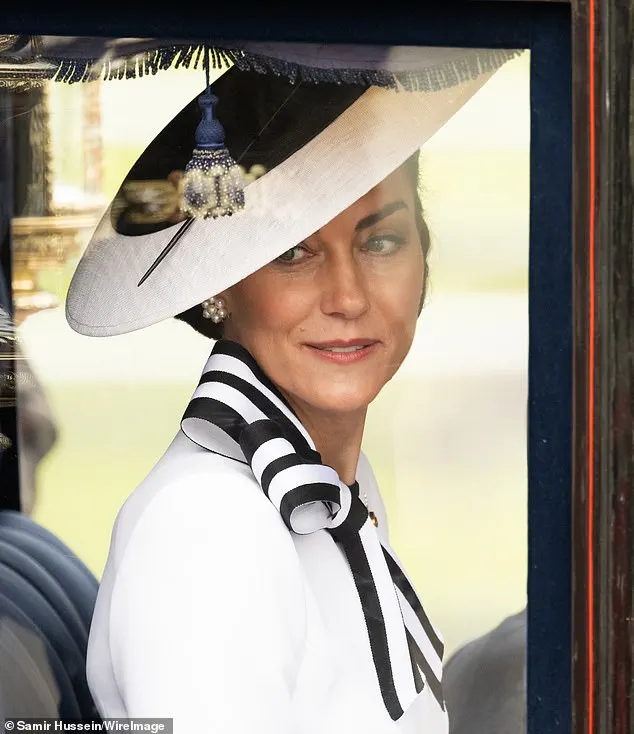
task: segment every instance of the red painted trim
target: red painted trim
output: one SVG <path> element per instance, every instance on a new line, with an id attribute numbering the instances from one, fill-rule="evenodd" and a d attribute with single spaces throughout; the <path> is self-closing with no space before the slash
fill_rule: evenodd
<path id="1" fill-rule="evenodd" d="M 596 5 L 595 0 L 588 0 L 588 38 L 589 116 L 589 263 L 588 271 L 589 285 L 588 362 L 588 402 L 587 453 L 588 461 L 587 488 L 587 667 L 587 734 L 594 734 L 594 606 L 594 452 L 595 394 L 594 388 L 595 376 L 595 260 L 596 170 L 596 152 L 595 43 L 595 19 Z"/>

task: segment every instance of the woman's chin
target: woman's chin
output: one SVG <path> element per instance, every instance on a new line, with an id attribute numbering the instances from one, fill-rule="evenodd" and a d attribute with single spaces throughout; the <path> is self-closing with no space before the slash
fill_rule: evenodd
<path id="1" fill-rule="evenodd" d="M 304 402 L 315 410 L 337 414 L 354 413 L 366 409 L 381 389 L 373 385 L 373 388 L 347 385 L 339 385 L 330 383 L 322 386 L 314 384 L 310 394 L 306 395 Z"/>

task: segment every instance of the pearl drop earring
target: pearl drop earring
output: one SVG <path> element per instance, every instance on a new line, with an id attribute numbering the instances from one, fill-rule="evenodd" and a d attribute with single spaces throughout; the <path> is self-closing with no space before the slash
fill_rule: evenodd
<path id="1" fill-rule="evenodd" d="M 202 302 L 203 314 L 203 318 L 210 319 L 217 324 L 224 320 L 228 317 L 228 312 L 226 308 L 224 300 L 220 298 L 212 297 Z"/>

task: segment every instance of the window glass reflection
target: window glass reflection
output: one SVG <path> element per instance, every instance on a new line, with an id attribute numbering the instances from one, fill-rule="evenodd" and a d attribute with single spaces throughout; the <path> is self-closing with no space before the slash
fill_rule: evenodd
<path id="1" fill-rule="evenodd" d="M 447 658 L 467 642 L 487 632 L 525 607 L 527 550 L 526 425 L 528 338 L 529 110 L 529 58 L 527 52 L 510 63 L 427 144 L 421 157 L 423 205 L 431 236 L 429 290 L 412 349 L 400 371 L 371 407 L 363 447 L 371 458 L 386 504 L 391 540 L 444 634 Z M 209 353 L 209 342 L 182 323 L 172 319 L 141 331 L 104 340 L 83 337 L 70 330 L 64 318 L 63 300 L 73 271 L 94 227 L 138 155 L 178 109 L 201 90 L 200 72 L 182 69 L 140 79 L 69 86 L 49 83 L 31 94 L 31 123 L 19 134 L 28 177 L 14 222 L 14 295 L 19 338 L 34 378 L 23 377 L 20 412 L 26 446 L 38 448 L 21 456 L 22 493 L 35 519 L 61 537 L 99 578 L 105 563 L 114 519 L 125 498 L 139 484 L 170 442 Z M 150 192 L 129 192 L 144 217 L 171 205 L 170 187 L 155 186 Z M 159 104 L 169 96 L 172 106 Z"/>

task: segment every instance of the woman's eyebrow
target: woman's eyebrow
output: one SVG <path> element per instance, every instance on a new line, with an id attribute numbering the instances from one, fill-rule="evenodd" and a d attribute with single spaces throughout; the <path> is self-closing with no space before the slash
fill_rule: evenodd
<path id="1" fill-rule="evenodd" d="M 355 231 L 359 231 L 362 229 L 370 227 L 374 225 L 384 218 L 403 208 L 407 208 L 407 204 L 402 200 L 397 200 L 397 201 L 387 204 L 378 211 L 363 218 L 356 224 Z"/>

